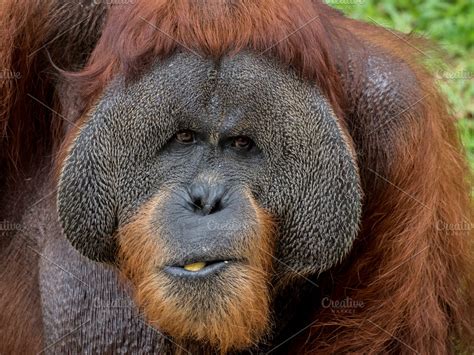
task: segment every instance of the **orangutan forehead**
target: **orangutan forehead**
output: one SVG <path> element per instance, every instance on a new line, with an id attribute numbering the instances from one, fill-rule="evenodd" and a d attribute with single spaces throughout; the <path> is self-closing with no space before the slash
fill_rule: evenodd
<path id="1" fill-rule="evenodd" d="M 303 80 L 293 70 L 274 59 L 267 58 L 254 53 L 244 52 L 217 60 L 205 58 L 189 53 L 178 53 L 168 59 L 157 61 L 150 70 L 132 84 L 115 86 L 114 90 L 106 96 L 107 106 L 118 104 L 118 109 L 134 106 L 152 116 L 154 111 L 157 117 L 173 117 L 177 121 L 192 121 L 193 125 L 201 124 L 203 129 L 209 131 L 217 126 L 224 133 L 232 134 L 251 126 L 269 126 L 270 121 L 273 127 L 279 122 L 287 124 L 292 120 L 304 119 L 313 115 L 321 109 L 329 110 L 329 106 L 317 87 Z"/>

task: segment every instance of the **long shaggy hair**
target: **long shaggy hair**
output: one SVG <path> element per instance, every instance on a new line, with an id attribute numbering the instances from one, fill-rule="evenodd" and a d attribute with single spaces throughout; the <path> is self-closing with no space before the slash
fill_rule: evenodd
<path id="1" fill-rule="evenodd" d="M 454 338 L 468 346 L 473 340 L 472 318 L 473 258 L 472 205 L 469 194 L 471 182 L 452 117 L 433 80 L 420 63 L 426 45 L 415 37 L 391 33 L 381 28 L 344 18 L 340 13 L 316 0 L 235 1 L 229 0 L 192 1 L 188 0 L 141 0 L 129 5 L 112 6 L 100 40 L 84 70 L 66 75 L 74 91 L 78 118 L 89 108 L 114 75 L 121 74 L 134 81 L 157 58 L 166 58 L 178 50 L 192 51 L 199 55 L 215 58 L 248 49 L 273 57 L 294 68 L 305 78 L 316 83 L 331 103 L 341 123 L 351 134 L 357 151 L 365 198 L 362 227 L 352 252 L 343 265 L 322 276 L 321 282 L 333 300 L 349 297 L 365 304 L 351 313 L 339 313 L 330 308 L 314 306 L 314 324 L 294 344 L 294 349 L 310 352 L 362 352 L 366 353 L 397 352 L 441 353 L 451 351 Z M 375 49 L 408 66 L 417 81 L 406 94 L 419 99 L 393 119 L 401 125 L 396 130 L 390 121 L 384 134 L 370 134 L 372 121 L 366 119 L 368 107 L 355 93 L 363 92 L 362 83 L 367 74 L 365 65 L 367 53 Z M 2 138 L 2 165 L 13 167 L 25 165 L 19 152 L 42 137 L 36 149 L 65 139 L 57 134 L 58 125 L 64 124 L 63 120 L 46 119 L 42 114 L 33 129 L 30 121 L 35 107 L 27 96 L 26 85 L 18 91 L 10 85 L 2 84 L 0 131 L 9 138 Z M 29 37 L 23 37 L 24 48 L 35 49 L 36 43 L 28 42 L 36 27 L 18 19 L 24 14 L 16 11 L 17 22 L 28 26 Z M 1 63 L 9 67 L 18 54 L 10 45 L 0 56 Z M 34 93 L 43 93 L 44 100 L 54 106 L 50 86 L 32 89 Z M 14 32 L 10 15 L 0 20 L 9 35 Z M 21 68 L 34 68 L 42 58 L 33 57 Z M 25 73 L 19 84 L 25 85 L 28 79 Z"/>

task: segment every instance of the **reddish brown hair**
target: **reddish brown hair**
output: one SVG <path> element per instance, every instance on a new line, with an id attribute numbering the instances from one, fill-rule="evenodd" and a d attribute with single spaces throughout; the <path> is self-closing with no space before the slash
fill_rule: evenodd
<path id="1" fill-rule="evenodd" d="M 330 287 L 332 300 L 346 297 L 363 302 L 364 306 L 350 314 L 339 314 L 328 308 L 314 307 L 314 325 L 297 346 L 311 352 L 399 352 L 440 353 L 450 351 L 453 337 L 463 338 L 464 345 L 472 340 L 472 309 L 469 304 L 469 294 L 472 290 L 472 206 L 469 195 L 471 183 L 453 120 L 433 81 L 420 64 L 420 44 L 416 39 L 401 35 L 394 36 L 385 30 L 346 19 L 336 11 L 315 0 L 276 1 L 230 0 L 194 1 L 184 0 L 143 0 L 129 6 L 112 7 L 102 36 L 87 66 L 82 72 L 67 75 L 76 91 L 81 111 L 86 111 L 115 75 L 122 74 L 132 81 L 155 59 L 169 56 L 178 49 L 193 51 L 200 55 L 214 58 L 248 49 L 272 56 L 297 70 L 302 76 L 317 83 L 334 108 L 343 125 L 358 129 L 350 131 L 356 143 L 364 189 L 367 194 L 361 231 L 352 253 L 341 267 L 331 272 L 327 282 Z M 359 46 L 375 48 L 405 63 L 416 78 L 417 85 L 409 88 L 409 94 L 422 99 L 395 118 L 404 125 L 393 133 L 389 142 L 380 134 L 371 135 L 366 122 L 359 119 L 367 112 L 367 106 L 352 93 L 362 91 L 360 82 L 365 74 L 361 64 L 346 73 L 349 54 L 347 49 Z M 15 153 L 20 145 L 31 141 L 28 135 L 17 128 L 17 137 L 8 144 L 2 153 L 15 163 Z M 10 117 L 2 117 L 2 128 L 26 125 L 25 119 L 19 111 Z M 467 223 L 467 230 L 455 232 L 442 226 L 461 225 Z M 351 62 L 363 63 L 363 56 L 352 52 Z M 51 129 L 42 127 L 39 136 L 52 137 Z"/>
<path id="2" fill-rule="evenodd" d="M 53 106 L 55 101 L 54 77 L 43 71 L 47 58 L 44 51 L 38 51 L 48 34 L 48 24 L 44 21 L 50 10 L 50 1 L 45 1 L 42 7 L 32 6 L 31 2 L 24 0 L 14 2 L 4 2 L 0 8 L 0 69 L 2 73 L 0 80 L 0 167 L 3 171 L 0 178 L 7 175 L 7 170 L 18 172 L 25 169 L 35 161 L 38 156 L 48 153 L 47 147 L 52 146 L 54 138 L 59 138 L 59 131 L 62 125 L 61 119 L 51 121 L 51 112 L 40 103 L 48 103 Z"/>
<path id="3" fill-rule="evenodd" d="M 259 53 L 276 56 L 284 63 L 295 67 L 306 78 L 316 81 L 333 105 L 335 111 L 340 113 L 343 95 L 335 60 L 336 56 L 337 38 L 329 19 L 338 14 L 329 7 L 307 5 L 312 2 L 307 0 L 285 1 L 233 1 L 219 0 L 195 2 L 184 0 L 169 1 L 163 0 L 138 1 L 134 6 L 112 8 L 103 34 L 92 56 L 90 64 L 85 70 L 76 75 L 71 76 L 87 106 L 101 92 L 108 81 L 119 72 L 130 79 L 142 72 L 155 59 L 168 57 L 177 50 L 189 50 L 199 55 L 217 59 L 224 55 L 238 52 L 245 49 L 251 49 Z"/>

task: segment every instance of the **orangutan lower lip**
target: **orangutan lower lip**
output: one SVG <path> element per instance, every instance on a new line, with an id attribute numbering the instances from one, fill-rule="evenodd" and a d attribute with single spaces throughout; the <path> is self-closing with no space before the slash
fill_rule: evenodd
<path id="1" fill-rule="evenodd" d="M 168 266 L 163 269 L 165 272 L 172 276 L 179 277 L 204 277 L 218 272 L 226 268 L 230 264 L 235 261 L 227 260 L 218 260 L 216 261 L 203 261 L 190 263 L 183 266 Z"/>

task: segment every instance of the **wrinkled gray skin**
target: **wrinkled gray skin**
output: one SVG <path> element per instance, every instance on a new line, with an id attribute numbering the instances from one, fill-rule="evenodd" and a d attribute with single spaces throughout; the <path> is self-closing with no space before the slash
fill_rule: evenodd
<path id="1" fill-rule="evenodd" d="M 328 104 L 317 88 L 301 80 L 293 73 L 271 60 L 246 53 L 216 63 L 190 54 L 179 54 L 157 65 L 134 85 L 126 86 L 118 79 L 99 102 L 75 141 L 63 169 L 58 190 L 58 212 L 65 235 L 80 252 L 93 260 L 113 262 L 117 249 L 115 235 L 117 229 L 127 224 L 144 202 L 163 190 L 175 189 L 175 203 L 180 201 L 187 187 L 199 182 L 202 176 L 210 176 L 228 190 L 250 190 L 258 203 L 270 212 L 278 222 L 276 265 L 279 276 L 309 276 L 326 270 L 342 259 L 350 249 L 357 233 L 361 210 L 361 196 L 357 168 L 350 149 Z M 225 228 L 214 227 L 234 218 L 239 226 L 248 223 L 245 214 L 236 209 L 235 213 L 226 213 L 207 234 L 201 232 L 210 226 L 205 218 L 193 220 L 194 229 L 180 228 L 180 220 L 175 213 L 169 215 L 166 237 L 175 248 L 169 252 L 181 256 L 184 262 L 199 247 L 206 246 L 202 259 L 215 256 L 214 251 L 231 253 L 236 234 Z M 248 136 L 255 142 L 256 150 L 243 154 L 232 151 L 225 143 L 228 137 Z M 173 142 L 173 136 L 182 129 L 191 129 L 203 137 L 197 144 L 186 147 Z M 201 235 L 192 234 L 199 229 Z"/>
<path id="2" fill-rule="evenodd" d="M 211 176 L 227 188 L 246 188 L 253 192 L 257 201 L 280 221 L 277 257 L 297 274 L 312 274 L 327 270 L 347 254 L 357 233 L 361 207 L 361 196 L 356 165 L 330 108 L 317 89 L 304 82 L 272 61 L 249 54 L 240 54 L 217 63 L 189 54 L 179 54 L 157 65 L 138 82 L 128 87 L 118 82 L 102 98 L 74 143 L 64 167 L 59 185 L 58 210 L 65 234 L 75 247 L 92 260 L 113 261 L 116 249 L 114 231 L 126 224 L 142 204 L 163 189 L 188 187 L 202 176 Z M 223 146 L 226 139 L 236 136 L 249 136 L 260 150 L 256 153 L 238 154 Z M 203 135 L 203 141 L 190 147 L 182 147 L 170 142 L 177 131 L 191 129 Z M 235 217 L 241 224 L 240 217 L 237 212 Z M 187 238 L 183 234 L 172 238 Z"/>

